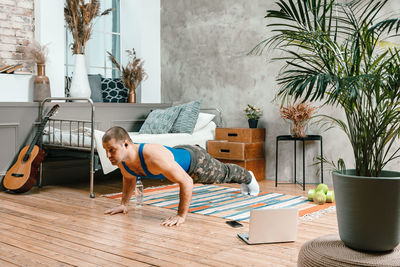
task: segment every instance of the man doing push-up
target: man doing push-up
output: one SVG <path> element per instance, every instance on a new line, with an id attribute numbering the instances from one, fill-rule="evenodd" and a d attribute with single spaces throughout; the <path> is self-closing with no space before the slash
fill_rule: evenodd
<path id="1" fill-rule="evenodd" d="M 180 145 L 173 148 L 157 144 L 134 143 L 124 129 L 120 127 L 111 127 L 104 135 L 102 139 L 103 144 L 107 157 L 113 165 L 118 166 L 123 176 L 122 196 L 121 205 L 107 210 L 106 209 L 105 214 L 127 213 L 129 200 L 135 190 L 137 177 L 160 178 L 166 178 L 173 182 L 178 183 L 180 189 L 179 196 L 180 200 L 177 215 L 164 220 L 162 225 L 167 226 L 179 225 L 184 222 L 188 212 L 192 196 L 193 183 L 211 184 L 216 183 L 238 183 L 242 185 L 242 193 L 245 195 L 257 196 L 259 192 L 259 186 L 252 172 L 234 164 L 225 164 L 215 159 L 199 146 L 185 145 Z"/>

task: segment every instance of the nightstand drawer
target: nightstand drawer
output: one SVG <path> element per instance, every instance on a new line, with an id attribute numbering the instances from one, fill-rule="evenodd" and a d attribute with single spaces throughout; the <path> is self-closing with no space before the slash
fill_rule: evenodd
<path id="1" fill-rule="evenodd" d="M 207 150 L 209 154 L 215 158 L 220 159 L 242 160 L 249 159 L 256 159 L 264 157 L 264 142 L 250 143 L 245 143 L 231 142 L 215 140 L 211 140 L 207 142 Z"/>
<path id="2" fill-rule="evenodd" d="M 264 142 L 265 138 L 265 129 L 263 128 L 216 128 L 216 134 L 215 139 L 218 140 L 226 140 L 232 142 L 242 142 L 247 143 L 260 142 Z"/>

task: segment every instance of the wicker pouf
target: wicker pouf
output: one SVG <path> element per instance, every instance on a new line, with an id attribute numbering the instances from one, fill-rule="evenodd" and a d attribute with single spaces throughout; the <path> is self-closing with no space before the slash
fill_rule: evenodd
<path id="1" fill-rule="evenodd" d="M 338 235 L 326 235 L 307 242 L 302 246 L 298 256 L 298 266 L 310 267 L 319 266 L 365 266 L 400 266 L 400 246 L 396 247 L 393 251 L 385 253 L 368 253 L 356 251 L 346 247 L 340 239 Z"/>

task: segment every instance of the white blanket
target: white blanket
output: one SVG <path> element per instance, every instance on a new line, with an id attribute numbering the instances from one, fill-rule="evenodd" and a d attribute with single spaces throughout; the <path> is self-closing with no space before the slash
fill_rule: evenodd
<path id="1" fill-rule="evenodd" d="M 59 128 L 52 127 L 46 127 L 43 133 L 42 138 L 44 144 L 50 144 L 67 146 L 78 147 L 82 147 L 91 148 L 91 129 L 86 127 L 84 128 L 80 127 L 78 133 L 78 129 L 74 129 L 70 131 L 64 128 L 61 132 Z"/>
<path id="2" fill-rule="evenodd" d="M 139 134 L 136 132 L 130 132 L 129 134 L 133 142 L 138 143 L 147 143 L 160 144 L 172 147 L 178 145 L 198 145 L 206 149 L 206 144 L 207 140 L 211 140 L 215 139 L 215 132 L 216 124 L 211 121 L 208 125 L 192 134 L 182 133 L 155 134 Z M 97 150 L 100 160 L 104 174 L 109 173 L 117 168 L 117 166 L 113 166 L 110 162 L 106 156 L 106 153 L 102 145 L 102 138 L 105 132 L 101 131 L 95 130 L 95 141 Z"/>

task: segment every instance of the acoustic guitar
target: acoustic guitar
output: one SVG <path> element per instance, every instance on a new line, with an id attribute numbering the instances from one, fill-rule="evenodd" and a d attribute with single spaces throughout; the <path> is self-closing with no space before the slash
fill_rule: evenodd
<path id="1" fill-rule="evenodd" d="M 23 193 L 28 191 L 32 188 L 36 181 L 38 174 L 39 167 L 45 156 L 45 152 L 40 148 L 36 145 L 46 124 L 50 117 L 54 115 L 57 111 L 59 109 L 59 105 L 55 105 L 47 114 L 44 119 L 37 131 L 35 136 L 33 140 L 30 145 L 24 147 L 20 152 L 17 160 L 13 166 L 8 170 L 5 176 L 2 181 L 3 187 L 14 193 Z"/>

